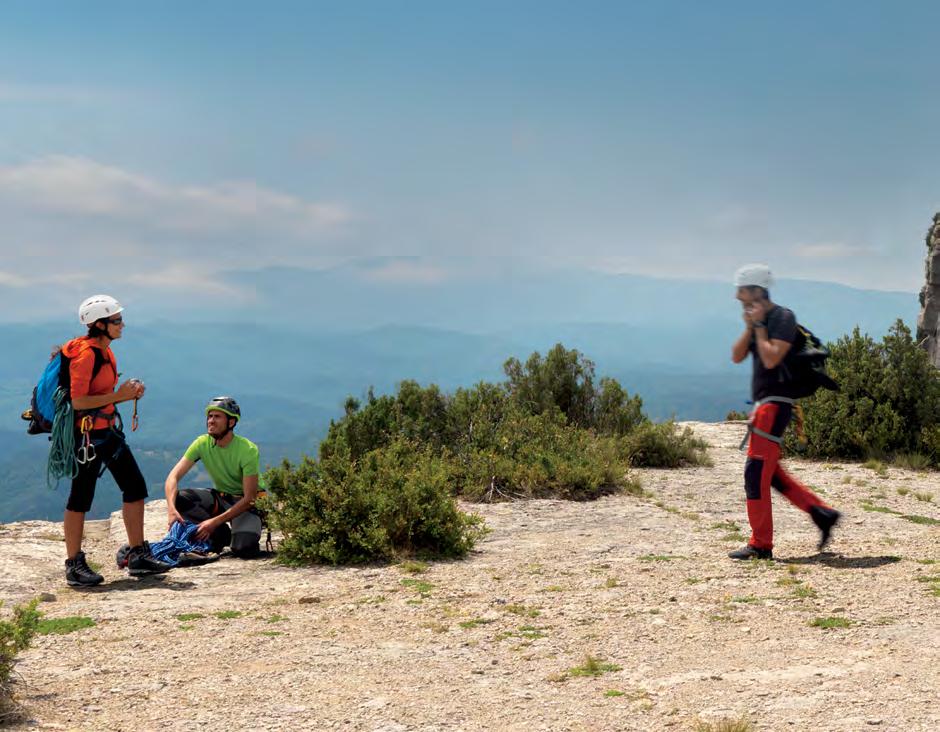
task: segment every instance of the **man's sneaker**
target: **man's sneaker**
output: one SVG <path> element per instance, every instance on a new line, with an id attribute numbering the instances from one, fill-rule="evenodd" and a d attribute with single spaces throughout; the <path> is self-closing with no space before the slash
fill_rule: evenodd
<path id="1" fill-rule="evenodd" d="M 829 542 L 832 528 L 836 526 L 841 517 L 841 513 L 835 509 L 818 506 L 814 506 L 810 508 L 810 514 L 813 521 L 820 530 L 821 534 L 817 549 L 821 551 Z"/>
<path id="2" fill-rule="evenodd" d="M 730 552 L 727 557 L 737 560 L 766 559 L 772 559 L 772 550 L 768 549 L 761 549 L 748 544 L 740 549 Z"/>
<path id="3" fill-rule="evenodd" d="M 78 587 L 90 587 L 98 585 L 104 580 L 103 576 L 91 569 L 87 563 L 84 552 L 80 551 L 73 559 L 66 559 L 65 563 L 66 569 L 66 578 L 68 585 Z"/>
<path id="4" fill-rule="evenodd" d="M 127 555 L 127 565 L 130 576 L 141 576 L 166 572 L 173 568 L 171 565 L 154 558 L 149 547 L 149 543 L 145 541 L 141 546 L 131 548 Z"/>

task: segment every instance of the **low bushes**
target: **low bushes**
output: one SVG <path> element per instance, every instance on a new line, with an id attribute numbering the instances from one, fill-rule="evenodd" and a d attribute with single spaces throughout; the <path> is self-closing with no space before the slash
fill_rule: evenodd
<path id="1" fill-rule="evenodd" d="M 11 684 L 11 679 L 17 655 L 28 647 L 36 633 L 40 617 L 36 608 L 39 601 L 35 600 L 25 605 L 17 606 L 13 611 L 11 619 L 0 619 L 0 723 L 15 712 L 15 706 Z"/>
<path id="2" fill-rule="evenodd" d="M 840 386 L 839 392 L 821 390 L 811 398 L 802 400 L 807 441 L 806 452 L 809 457 L 862 459 L 897 455 L 923 454 L 935 465 L 940 464 L 940 373 L 930 363 L 927 355 L 914 341 L 908 328 L 899 319 L 879 342 L 857 329 L 829 345 L 831 352 L 827 370 Z M 792 430 L 787 439 L 795 446 Z"/>
<path id="3" fill-rule="evenodd" d="M 267 484 L 277 498 L 269 507 L 273 523 L 285 534 L 280 553 L 287 561 L 341 563 L 386 559 L 402 554 L 454 557 L 464 556 L 483 533 L 481 519 L 458 510 L 454 496 L 475 502 L 551 496 L 582 501 L 620 490 L 640 491 L 638 482 L 630 476 L 630 467 L 672 467 L 706 462 L 705 446 L 687 430 L 679 430 L 673 422 L 654 424 L 643 414 L 641 398 L 629 395 L 615 379 L 602 378 L 595 385 L 593 364 L 576 350 L 569 351 L 559 344 L 543 358 L 536 352 L 524 364 L 513 358 L 504 363 L 507 380 L 499 384 L 484 383 L 446 395 L 436 386 L 422 387 L 414 381 L 403 381 L 395 395 L 376 396 L 370 389 L 364 404 L 351 397 L 346 401 L 344 417 L 331 425 L 316 461 L 308 458 L 295 467 L 287 463 L 267 474 Z"/>

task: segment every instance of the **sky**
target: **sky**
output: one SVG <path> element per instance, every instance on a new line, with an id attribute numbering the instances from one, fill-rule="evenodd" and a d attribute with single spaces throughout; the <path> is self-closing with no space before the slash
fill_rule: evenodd
<path id="1" fill-rule="evenodd" d="M 808 1 L 501 2 L 313 2 L 46 2 L 6 0 L 0 14 L 0 319 L 30 319 L 42 311 L 35 292 L 53 289 L 75 300 L 101 290 L 203 300 L 234 295 L 226 273 L 271 267 L 322 268 L 364 258 L 389 257 L 383 276 L 406 287 L 445 280 L 474 261 L 507 257 L 545 267 L 726 280 L 745 261 L 767 261 L 781 277 L 839 282 L 861 288 L 915 291 L 923 284 L 925 232 L 940 207 L 940 60 L 935 41 L 940 5 L 935 2 Z"/>

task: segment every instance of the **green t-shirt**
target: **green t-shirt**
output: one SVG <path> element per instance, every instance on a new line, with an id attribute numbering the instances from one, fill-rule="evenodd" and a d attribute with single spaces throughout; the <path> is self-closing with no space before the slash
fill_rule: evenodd
<path id="1" fill-rule="evenodd" d="M 202 461 L 217 490 L 222 493 L 239 496 L 243 495 L 243 476 L 259 475 L 259 451 L 256 445 L 249 440 L 239 435 L 233 435 L 234 439 L 225 447 L 219 447 L 207 433 L 194 440 L 183 456 L 193 462 Z"/>

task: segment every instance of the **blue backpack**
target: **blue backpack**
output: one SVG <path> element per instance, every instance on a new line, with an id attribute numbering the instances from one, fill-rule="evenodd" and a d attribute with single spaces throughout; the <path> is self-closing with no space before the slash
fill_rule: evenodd
<path id="1" fill-rule="evenodd" d="M 70 359 L 63 354 L 61 346 L 55 350 L 43 371 L 33 392 L 28 409 L 21 414 L 22 419 L 28 422 L 27 434 L 38 434 L 51 433 L 57 409 L 57 395 L 61 389 L 58 399 L 59 404 L 66 404 L 70 398 L 70 372 L 69 367 Z M 94 361 L 91 377 L 92 381 L 108 360 L 99 348 L 93 348 Z"/>

